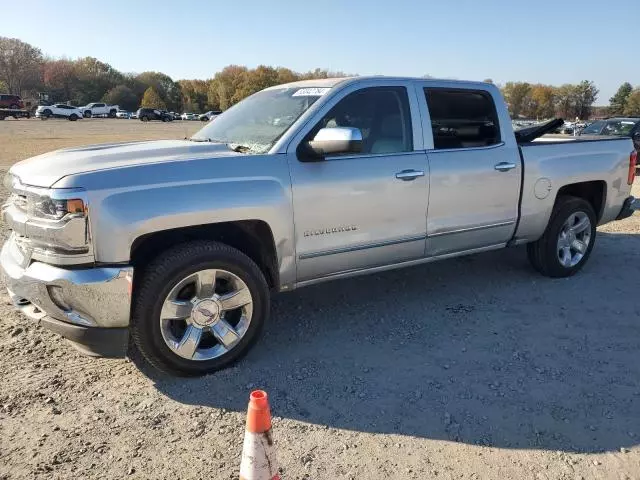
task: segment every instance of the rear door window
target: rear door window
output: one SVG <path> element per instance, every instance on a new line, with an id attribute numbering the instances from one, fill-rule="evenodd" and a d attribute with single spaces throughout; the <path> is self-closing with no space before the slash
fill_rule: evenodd
<path id="1" fill-rule="evenodd" d="M 424 91 L 430 114 L 435 149 L 481 148 L 497 144 L 501 142 L 497 113 L 494 102 L 490 94 L 486 91 L 478 90 L 435 88 L 425 88 Z"/>

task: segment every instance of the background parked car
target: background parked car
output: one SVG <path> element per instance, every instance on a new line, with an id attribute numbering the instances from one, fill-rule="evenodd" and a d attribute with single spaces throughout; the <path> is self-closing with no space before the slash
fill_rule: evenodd
<path id="1" fill-rule="evenodd" d="M 81 110 L 77 107 L 71 106 L 64 104 L 53 104 L 55 105 L 42 106 L 38 106 L 36 110 L 35 116 L 39 118 L 45 119 L 53 117 L 56 118 L 65 118 L 71 121 L 75 121 L 78 119 L 83 117 Z"/>
<path id="2" fill-rule="evenodd" d="M 148 108 L 140 108 L 137 112 L 137 116 L 141 121 L 145 121 L 157 120 L 165 122 L 173 121 L 173 116 L 168 112 L 163 110 Z"/>
<path id="3" fill-rule="evenodd" d="M 130 119 L 131 117 L 131 113 L 127 111 L 123 110 L 118 110 L 116 113 L 116 118 Z"/>
<path id="4" fill-rule="evenodd" d="M 137 113 L 138 112 L 130 112 L 130 114 L 129 118 L 132 119 L 136 119 L 138 118 Z"/>
<path id="5" fill-rule="evenodd" d="M 119 109 L 119 105 L 108 105 L 104 103 L 92 103 L 79 108 L 83 113 L 84 117 L 88 118 L 94 116 L 107 116 L 111 118 L 116 118 L 117 112 Z"/>
<path id="6" fill-rule="evenodd" d="M 617 117 L 604 120 L 599 120 L 592 123 L 582 130 L 581 135 L 590 136 L 627 136 L 632 137 L 636 150 L 640 150 L 640 118 L 634 117 L 622 118 L 624 117 Z"/>
<path id="7" fill-rule="evenodd" d="M 195 113 L 190 113 L 186 112 L 181 115 L 181 119 L 184 120 L 196 120 L 197 118 L 197 117 Z"/>
<path id="8" fill-rule="evenodd" d="M 6 94 L 0 94 L 0 108 L 13 109 L 24 109 L 24 103 L 20 96 L 16 95 Z"/>
<path id="9" fill-rule="evenodd" d="M 204 121 L 209 121 L 222 113 L 221 111 L 209 111 L 199 116 L 199 120 Z"/>

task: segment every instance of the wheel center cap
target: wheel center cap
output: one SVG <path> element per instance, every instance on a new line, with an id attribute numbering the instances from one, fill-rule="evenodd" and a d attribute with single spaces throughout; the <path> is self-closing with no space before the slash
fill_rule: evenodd
<path id="1" fill-rule="evenodd" d="M 201 326 L 208 326 L 213 324 L 219 320 L 221 308 L 219 304 L 214 300 L 208 298 L 197 303 L 194 307 L 192 314 L 192 318 L 195 323 Z"/>

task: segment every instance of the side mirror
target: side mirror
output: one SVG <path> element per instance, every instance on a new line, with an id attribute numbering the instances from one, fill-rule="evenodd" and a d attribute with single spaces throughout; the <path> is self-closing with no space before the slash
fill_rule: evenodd
<path id="1" fill-rule="evenodd" d="M 319 160 L 328 155 L 355 153 L 359 153 L 362 148 L 362 133 L 358 128 L 348 127 L 335 127 L 331 128 L 323 128 L 319 130 L 314 139 L 302 144 L 304 151 L 303 157 L 309 160 Z"/>

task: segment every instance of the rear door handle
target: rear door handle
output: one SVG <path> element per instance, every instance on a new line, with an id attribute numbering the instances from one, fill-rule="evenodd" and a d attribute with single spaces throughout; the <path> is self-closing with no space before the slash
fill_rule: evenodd
<path id="1" fill-rule="evenodd" d="M 516 164 L 515 163 L 505 162 L 500 162 L 494 166 L 494 169 L 498 171 L 505 172 L 510 170 L 516 168 Z"/>
<path id="2" fill-rule="evenodd" d="M 396 173 L 395 178 L 401 180 L 406 181 L 410 181 L 416 179 L 417 177 L 421 177 L 425 175 L 424 171 L 409 169 L 407 170 L 403 170 L 400 172 Z"/>

